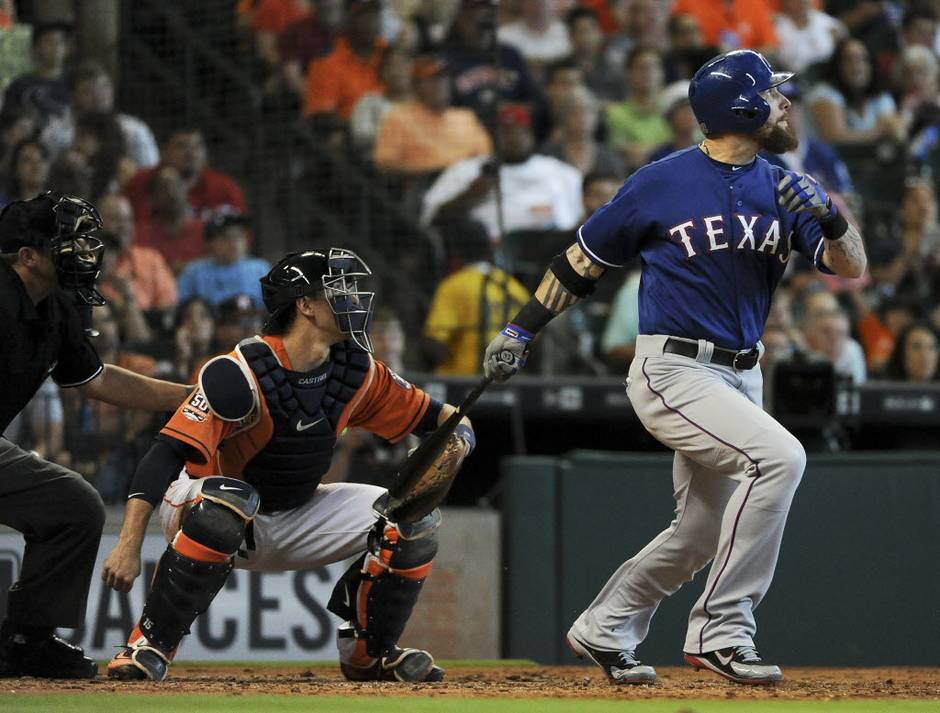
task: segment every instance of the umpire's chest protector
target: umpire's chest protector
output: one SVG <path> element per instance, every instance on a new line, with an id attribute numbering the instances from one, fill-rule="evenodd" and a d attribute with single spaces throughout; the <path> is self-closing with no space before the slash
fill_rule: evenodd
<path id="1" fill-rule="evenodd" d="M 262 511 L 268 512 L 296 508 L 311 498 L 321 479 L 329 469 L 336 440 L 336 430 L 342 414 L 365 380 L 371 367 L 370 355 L 349 342 L 332 346 L 329 361 L 319 369 L 306 373 L 289 371 L 281 364 L 271 346 L 262 340 L 254 339 L 240 343 L 237 350 L 255 376 L 270 415 L 273 431 L 270 439 L 244 467 L 243 478 L 260 492 Z"/>

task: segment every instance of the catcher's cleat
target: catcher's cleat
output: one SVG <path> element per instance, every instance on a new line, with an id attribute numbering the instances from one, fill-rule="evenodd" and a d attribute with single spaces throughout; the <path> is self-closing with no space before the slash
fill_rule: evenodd
<path id="1" fill-rule="evenodd" d="M 166 678 L 170 663 L 176 651 L 165 653 L 158 648 L 150 644 L 146 638 L 140 632 L 139 628 L 135 628 L 128 643 L 108 663 L 108 677 L 113 679 L 126 681 L 137 680 L 151 680 L 159 683 Z"/>
<path id="2" fill-rule="evenodd" d="M 70 644 L 58 637 L 51 630 L 26 632 L 16 631 L 5 625 L 0 638 L 0 678 L 27 676 L 57 679 L 95 679 L 99 670 L 95 661 L 85 656 L 81 648 Z"/>
<path id="3" fill-rule="evenodd" d="M 783 678 L 781 670 L 777 665 L 764 664 L 756 649 L 752 646 L 736 646 L 701 654 L 684 653 L 684 661 L 696 668 L 709 670 L 737 683 L 756 685 L 774 684 Z"/>
<path id="4" fill-rule="evenodd" d="M 344 662 L 340 663 L 341 671 L 348 680 L 355 681 L 396 681 L 408 683 L 429 682 L 438 682 L 444 679 L 444 669 L 435 665 L 431 654 L 422 650 L 409 648 L 405 649 L 395 648 L 366 667 L 357 666 Z"/>
<path id="5" fill-rule="evenodd" d="M 612 684 L 651 684 L 656 682 L 656 670 L 651 666 L 643 664 L 637 659 L 633 651 L 606 651 L 597 649 L 589 646 L 569 629 L 566 639 L 566 643 L 571 651 L 580 659 L 589 659 L 599 666 Z"/>

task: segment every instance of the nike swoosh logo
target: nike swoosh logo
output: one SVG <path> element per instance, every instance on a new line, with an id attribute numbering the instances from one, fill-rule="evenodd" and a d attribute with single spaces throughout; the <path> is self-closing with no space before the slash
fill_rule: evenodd
<path id="1" fill-rule="evenodd" d="M 344 603 L 346 607 L 350 606 L 350 598 L 349 591 L 345 586 L 344 589 Z"/>
<path id="2" fill-rule="evenodd" d="M 225 491 L 225 490 L 230 491 L 239 491 L 242 489 L 239 487 L 226 486 L 225 484 L 220 484 L 218 489 Z"/>
<path id="3" fill-rule="evenodd" d="M 300 432 L 304 431 L 314 426 L 323 421 L 325 417 L 321 417 L 315 421 L 305 424 L 304 424 L 302 419 L 299 419 L 296 426 L 296 431 Z"/>
<path id="4" fill-rule="evenodd" d="M 733 658 L 733 654 L 727 656 L 727 658 L 719 653 L 716 652 L 715 656 L 718 660 L 723 666 L 727 666 L 731 662 Z"/>
<path id="5" fill-rule="evenodd" d="M 734 171 L 740 170 L 743 167 L 741 166 L 735 166 L 731 169 Z"/>

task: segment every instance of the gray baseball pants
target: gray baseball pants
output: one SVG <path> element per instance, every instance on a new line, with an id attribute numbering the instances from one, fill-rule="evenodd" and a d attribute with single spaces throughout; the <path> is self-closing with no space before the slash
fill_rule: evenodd
<path id="1" fill-rule="evenodd" d="M 759 367 L 744 372 L 709 363 L 714 345 L 701 339 L 697 359 L 663 353 L 666 335 L 640 336 L 627 381 L 627 394 L 644 427 L 663 444 L 675 451 L 673 476 L 676 516 L 669 526 L 633 557 L 617 569 L 589 607 L 577 619 L 571 629 L 593 647 L 611 651 L 632 650 L 644 640 L 659 602 L 713 561 L 704 590 L 691 612 L 683 651 L 704 653 L 736 645 L 752 645 L 756 627 L 753 611 L 767 592 L 773 576 L 789 507 L 805 467 L 806 455 L 798 440 L 762 409 L 762 378 Z"/>
<path id="2" fill-rule="evenodd" d="M 0 438 L 0 522 L 22 533 L 26 543 L 19 579 L 8 592 L 6 617 L 12 622 L 25 626 L 78 628 L 84 622 L 87 597 L 105 517 L 102 500 L 94 488 L 77 473 L 23 450 L 5 438 Z"/>

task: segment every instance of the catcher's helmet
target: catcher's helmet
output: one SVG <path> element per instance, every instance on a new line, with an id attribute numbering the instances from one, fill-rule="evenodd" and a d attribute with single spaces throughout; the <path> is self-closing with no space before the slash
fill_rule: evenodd
<path id="1" fill-rule="evenodd" d="M 760 93 L 787 81 L 795 75 L 789 72 L 774 72 L 766 58 L 756 51 L 746 49 L 732 51 L 709 60 L 695 74 L 689 86 L 689 99 L 694 113 L 705 135 L 718 135 L 728 133 L 751 133 L 760 128 L 770 115 L 770 106 Z"/>
<path id="2" fill-rule="evenodd" d="M 30 247 L 42 250 L 47 249 L 56 268 L 59 285 L 62 289 L 74 292 L 84 304 L 96 306 L 104 305 L 105 301 L 94 285 L 100 271 L 104 248 L 101 238 L 102 222 L 96 209 L 92 204 L 76 196 L 47 191 L 29 200 L 14 201 L 6 206 L 0 214 L 0 252 L 13 253 L 21 247 Z"/>
<path id="3" fill-rule="evenodd" d="M 373 348 L 367 332 L 372 314 L 374 293 L 359 290 L 359 281 L 371 275 L 371 271 L 364 261 L 354 252 L 341 248 L 330 248 L 324 251 L 318 250 L 290 253 L 281 260 L 260 280 L 264 304 L 270 316 L 268 323 L 293 307 L 297 298 L 323 293 L 335 317 L 338 328 L 364 350 L 371 352 Z"/>

